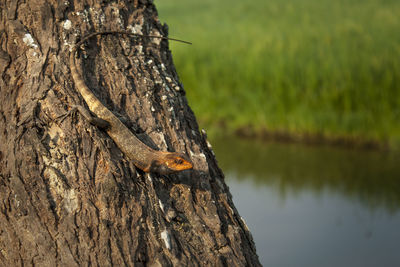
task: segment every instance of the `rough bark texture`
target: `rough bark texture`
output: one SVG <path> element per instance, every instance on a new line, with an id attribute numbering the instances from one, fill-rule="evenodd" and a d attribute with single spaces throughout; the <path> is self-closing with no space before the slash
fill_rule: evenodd
<path id="1" fill-rule="evenodd" d="M 167 42 L 148 38 L 129 38 L 121 36 L 108 36 L 91 40 L 85 47 L 81 57 L 86 83 L 109 109 L 125 118 L 126 123 L 147 144 L 159 150 L 187 152 L 194 164 L 194 169 L 166 177 L 144 173 L 133 166 L 124 156 L 105 132 L 89 124 L 80 115 L 69 117 L 61 122 L 55 119 L 76 104 L 85 105 L 71 79 L 68 63 L 69 46 L 82 36 L 93 31 L 133 29 L 142 34 L 166 35 L 167 27 L 160 24 L 152 1 L 38 0 L 21 1 L 15 0 L 3 0 L 0 4 L 0 198 L 0 266 L 139 266 L 143 265 L 166 266 L 204 265 L 221 266 L 258 266 L 259 262 L 250 233 L 233 205 L 230 193 L 204 136 L 199 133 L 195 117 L 188 106 L 183 89 L 174 68 Z"/>

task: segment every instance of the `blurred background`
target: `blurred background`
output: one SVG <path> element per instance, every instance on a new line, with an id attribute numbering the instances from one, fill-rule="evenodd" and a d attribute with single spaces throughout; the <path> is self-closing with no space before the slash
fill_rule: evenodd
<path id="1" fill-rule="evenodd" d="M 227 0 L 155 0 L 161 21 L 169 24 L 170 36 L 194 42 L 191 47 L 170 41 L 174 62 L 187 94 L 190 106 L 194 111 L 201 127 L 206 129 L 220 164 L 226 175 L 235 204 L 247 223 L 254 237 L 261 262 L 266 266 L 400 266 L 399 244 L 400 240 L 400 72 L 400 0 L 255 0 L 251 1 Z"/>

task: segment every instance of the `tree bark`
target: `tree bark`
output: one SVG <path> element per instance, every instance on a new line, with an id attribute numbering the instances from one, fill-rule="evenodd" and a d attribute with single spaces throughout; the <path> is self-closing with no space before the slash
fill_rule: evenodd
<path id="1" fill-rule="evenodd" d="M 106 132 L 91 125 L 78 114 L 61 121 L 56 119 L 76 104 L 85 105 L 72 80 L 68 64 L 69 48 L 81 37 L 94 31 L 134 29 L 138 33 L 167 36 L 167 27 L 160 24 L 152 1 L 36 0 L 23 1 L 3 0 L 0 4 L 0 196 L 0 265 L 5 266 L 196 266 L 200 265 L 221 266 L 258 266 L 259 262 L 251 235 L 232 202 L 230 194 L 205 135 L 200 133 L 194 116 L 187 103 L 184 91 L 174 68 L 167 42 L 152 38 L 130 38 L 122 36 L 104 36 L 87 41 L 80 59 L 86 84 L 110 110 L 121 115 L 127 125 L 148 145 L 158 150 L 185 152 L 194 163 L 194 169 L 167 176 L 145 173 L 135 167 L 121 152 Z"/>

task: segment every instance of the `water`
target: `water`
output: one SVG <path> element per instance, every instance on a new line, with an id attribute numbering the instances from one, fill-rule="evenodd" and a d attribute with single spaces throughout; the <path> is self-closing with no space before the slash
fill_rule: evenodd
<path id="1" fill-rule="evenodd" d="M 319 266 L 400 266 L 400 155 L 395 153 L 349 150 L 330 147 L 316 147 L 291 144 L 262 143 L 226 137 L 213 142 L 218 161 L 224 172 L 237 209 L 246 222 L 253 235 L 261 263 L 265 266 Z"/>

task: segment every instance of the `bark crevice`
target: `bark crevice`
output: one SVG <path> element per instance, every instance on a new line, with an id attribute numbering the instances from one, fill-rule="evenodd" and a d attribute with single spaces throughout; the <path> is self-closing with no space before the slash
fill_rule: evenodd
<path id="1" fill-rule="evenodd" d="M 80 58 L 86 84 L 113 113 L 119 113 L 128 127 L 145 143 L 159 150 L 184 152 L 192 159 L 195 168 L 171 175 L 146 174 L 134 166 L 119 149 L 106 132 L 90 124 L 80 114 L 61 121 L 57 119 L 76 104 L 85 104 L 71 79 L 68 62 L 70 46 L 79 38 L 94 31 L 133 29 L 144 34 L 167 35 L 167 27 L 160 24 L 154 5 L 149 1 L 81 1 L 31 0 L 27 3 L 5 0 L 0 11 L 0 223 L 0 265 L 9 266 L 27 265 L 50 266 L 142 266 L 149 265 L 176 266 L 260 266 L 251 235 L 234 206 L 228 189 L 204 133 L 200 133 L 193 113 L 187 103 L 185 92 L 174 67 L 167 42 L 150 38 L 132 38 L 112 35 L 91 40 L 84 45 Z"/>

